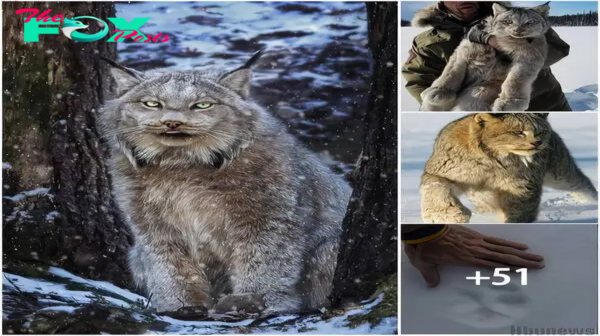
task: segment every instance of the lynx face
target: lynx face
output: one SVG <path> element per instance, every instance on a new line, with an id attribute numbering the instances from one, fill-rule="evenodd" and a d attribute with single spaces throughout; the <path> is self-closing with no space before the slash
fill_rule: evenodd
<path id="1" fill-rule="evenodd" d="M 132 128 L 132 132 L 127 132 L 124 136 L 129 140 L 139 145 L 146 144 L 159 144 L 170 147 L 184 146 L 215 142 L 232 142 L 248 122 L 249 116 L 240 109 L 242 99 L 233 89 L 221 84 L 215 74 L 208 72 L 191 71 L 165 74 L 158 73 L 144 74 L 144 80 L 126 92 L 123 96 L 118 99 L 122 121 L 122 128 Z"/>
<path id="2" fill-rule="evenodd" d="M 490 20 L 491 34 L 498 36 L 510 36 L 514 38 L 529 38 L 538 37 L 544 35 L 549 28 L 549 23 L 547 17 L 550 7 L 546 4 L 530 8 L 511 8 L 505 7 L 499 4 L 495 3 L 493 7 L 494 16 Z"/>
<path id="3" fill-rule="evenodd" d="M 178 71 L 155 70 L 142 73 L 107 60 L 113 67 L 111 71 L 116 83 L 117 98 L 107 102 L 100 112 L 105 137 L 114 137 L 119 147 L 135 168 L 142 162 L 178 164 L 206 163 L 221 166 L 232 159 L 253 140 L 255 124 L 261 109 L 249 99 L 251 76 L 251 67 L 261 55 L 262 51 L 257 53 L 243 66 L 235 70 L 228 72 L 217 69 Z"/>
<path id="4" fill-rule="evenodd" d="M 496 114 L 483 113 L 475 115 L 475 119 L 481 129 L 480 138 L 481 146 L 491 151 L 499 156 L 505 156 L 509 154 L 513 154 L 521 156 L 531 156 L 543 149 L 547 147 L 547 143 L 551 135 L 551 129 L 546 119 L 548 114 L 532 113 L 506 114 Z"/>

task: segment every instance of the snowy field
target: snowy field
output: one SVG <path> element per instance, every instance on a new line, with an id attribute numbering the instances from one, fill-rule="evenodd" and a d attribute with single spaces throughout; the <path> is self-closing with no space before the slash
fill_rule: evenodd
<path id="1" fill-rule="evenodd" d="M 401 223 L 421 223 L 419 187 L 421 175 L 426 161 L 431 154 L 435 138 L 440 130 L 448 123 L 461 117 L 466 114 L 442 112 L 444 113 L 401 113 Z M 598 114 L 574 113 L 552 113 L 548 119 L 553 128 L 565 142 L 580 168 L 592 181 L 597 188 L 598 184 L 597 131 Z M 598 212 L 597 205 L 591 204 L 575 204 L 571 205 L 565 200 L 568 193 L 545 188 L 538 218 L 538 222 L 545 222 L 564 223 L 568 222 L 585 223 L 598 223 Z M 499 219 L 493 214 L 478 214 L 474 212 L 470 223 L 497 223 Z M 473 211 L 475 207 L 463 196 L 460 201 Z"/>
<path id="2" fill-rule="evenodd" d="M 598 90 L 598 60 L 597 49 L 598 27 L 554 27 L 554 29 L 564 41 L 570 45 L 570 55 L 550 67 L 553 73 L 560 83 L 573 110 L 582 111 L 598 111 L 598 100 L 597 96 Z M 408 57 L 414 36 L 427 29 L 409 27 L 402 27 L 400 44 L 402 65 Z M 402 78 L 401 111 L 419 111 L 419 103 L 403 88 L 406 83 Z"/>
<path id="3" fill-rule="evenodd" d="M 510 274 L 511 282 L 504 286 L 492 286 L 491 281 L 500 281 L 500 277 L 488 281 L 482 281 L 480 286 L 476 286 L 473 280 L 465 280 L 467 276 L 473 276 L 478 269 L 482 276 L 492 276 L 494 272 L 470 267 L 439 267 L 441 281 L 437 288 L 428 288 L 418 271 L 411 265 L 403 251 L 401 265 L 401 333 L 410 334 L 518 334 L 516 327 L 538 328 L 538 332 L 521 332 L 521 334 L 597 334 L 598 330 L 597 235 L 597 225 L 469 225 L 481 233 L 527 244 L 530 252 L 544 256 L 545 269 L 527 271 L 527 285 L 522 287 L 519 274 Z M 557 328 L 566 328 L 565 333 L 557 332 Z M 556 328 L 553 332 L 548 329 L 543 330 L 539 328 Z"/>
<path id="4" fill-rule="evenodd" d="M 185 334 L 242 334 L 251 333 L 270 334 L 295 333 L 318 334 L 397 334 L 397 317 L 383 317 L 375 325 L 361 319 L 383 301 L 383 293 L 372 300 L 366 301 L 353 309 L 327 315 L 287 315 L 263 319 L 245 319 L 228 322 L 205 318 L 199 321 L 182 320 L 160 315 L 149 309 L 147 299 L 143 297 L 106 282 L 85 279 L 72 274 L 60 268 L 51 267 L 39 273 L 42 277 L 26 277 L 3 271 L 3 319 L 5 323 L 4 330 L 8 333 L 53 333 L 57 330 L 67 331 L 81 319 L 87 316 L 91 321 L 95 311 L 103 313 L 108 312 L 107 323 L 102 323 L 102 319 L 88 323 L 105 333 Z M 11 326 L 6 325 L 10 320 Z"/>

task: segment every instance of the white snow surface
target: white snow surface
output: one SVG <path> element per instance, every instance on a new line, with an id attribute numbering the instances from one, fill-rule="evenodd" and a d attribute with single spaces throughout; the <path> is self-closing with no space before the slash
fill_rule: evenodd
<path id="1" fill-rule="evenodd" d="M 30 293 L 39 293 L 53 295 L 51 299 L 39 299 L 45 303 L 57 305 L 43 308 L 42 310 L 49 310 L 73 312 L 82 305 L 98 300 L 98 290 L 106 291 L 101 296 L 108 304 L 127 308 L 132 307 L 132 303 L 147 305 L 147 300 L 141 296 L 106 282 L 90 280 L 79 277 L 61 268 L 51 267 L 47 270 L 51 274 L 72 282 L 90 287 L 90 291 L 82 290 L 69 290 L 65 284 L 46 280 L 29 278 L 4 272 L 3 277 L 3 291 L 15 290 L 15 285 L 21 292 Z M 397 329 L 397 317 L 383 318 L 380 323 L 374 326 L 367 323 L 351 327 L 349 325 L 348 316 L 368 313 L 372 308 L 383 300 L 383 293 L 373 300 L 362 302 L 360 308 L 347 311 L 342 315 L 324 320 L 320 317 L 315 315 L 308 317 L 290 314 L 271 318 L 252 328 L 263 333 L 276 334 L 289 333 L 332 334 L 394 334 Z M 170 324 L 165 331 L 149 331 L 148 334 L 210 334 L 233 333 L 237 330 L 231 327 L 241 326 L 247 326 L 256 320 L 250 319 L 233 322 L 209 321 L 184 321 L 165 316 L 153 315 L 156 319 Z M 278 324 L 290 320 L 298 320 L 287 325 L 283 328 Z M 145 317 L 135 313 L 131 314 L 142 322 Z"/>
<path id="2" fill-rule="evenodd" d="M 561 85 L 571 106 L 574 111 L 598 111 L 598 58 L 597 51 L 598 31 L 597 27 L 553 27 L 560 37 L 570 45 L 570 52 L 568 56 L 551 66 L 551 70 Z M 407 60 L 414 36 L 427 29 L 411 27 L 402 27 L 400 44 L 402 64 Z M 401 111 L 419 111 L 419 105 L 416 99 L 410 95 L 404 87 L 406 82 L 402 77 Z"/>
<path id="3" fill-rule="evenodd" d="M 587 224 L 573 225 L 513 225 L 498 224 L 494 225 L 466 225 L 484 234 L 527 244 L 530 252 L 544 256 L 545 267 L 540 270 L 527 270 L 527 286 L 521 286 L 521 274 L 504 272 L 511 277 L 510 283 L 504 286 L 491 286 L 492 281 L 499 282 L 501 278 L 493 278 L 489 281 L 482 281 L 480 286 L 476 286 L 474 280 L 466 280 L 480 270 L 482 276 L 493 277 L 493 271 L 470 267 L 449 266 L 439 267 L 441 282 L 436 288 L 428 288 L 420 274 L 409 262 L 403 251 L 401 259 L 401 333 L 409 334 L 511 334 L 511 327 L 546 328 L 555 328 L 554 335 L 558 328 L 571 328 L 570 334 L 586 334 L 585 330 L 592 327 L 595 331 L 587 334 L 597 334 L 597 293 L 598 288 L 597 277 L 597 226 Z M 535 334 L 551 334 L 541 332 Z"/>
<path id="4" fill-rule="evenodd" d="M 435 138 L 441 129 L 450 122 L 466 114 L 445 112 L 434 113 L 401 113 L 401 223 L 413 224 L 421 223 L 419 185 L 425 163 L 431 155 Z M 560 113 L 556 112 L 549 115 L 549 121 L 553 128 L 562 138 L 584 174 L 589 177 L 596 187 L 598 186 L 598 159 L 597 136 L 598 118 L 596 113 Z M 567 223 L 598 223 L 598 204 L 582 204 L 573 202 L 567 192 L 544 188 L 538 222 Z M 473 212 L 470 223 L 498 223 L 498 218 L 493 214 L 477 214 L 473 205 L 463 196 L 460 201 Z"/>
<path id="5" fill-rule="evenodd" d="M 17 202 L 21 201 L 28 197 L 40 195 L 44 195 L 48 194 L 49 190 L 49 188 L 38 188 L 31 190 L 22 192 L 13 196 L 4 196 L 5 199 L 8 199 Z"/>

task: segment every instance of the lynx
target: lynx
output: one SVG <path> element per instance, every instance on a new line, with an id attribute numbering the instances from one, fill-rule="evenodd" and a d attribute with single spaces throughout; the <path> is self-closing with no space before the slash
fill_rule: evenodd
<path id="1" fill-rule="evenodd" d="M 492 46 L 470 42 L 467 38 L 461 42 L 452 55 L 441 76 L 434 81 L 430 87 L 421 93 L 423 103 L 421 109 L 427 111 L 524 111 L 528 108 L 533 84 L 544 64 L 548 49 L 544 35 L 550 27 L 547 17 L 550 7 L 546 4 L 530 8 L 506 7 L 498 3 L 493 3 L 493 15 L 485 20 L 481 27 L 473 27 L 495 36 L 499 45 L 499 51 Z"/>
<path id="2" fill-rule="evenodd" d="M 220 313 L 238 310 L 266 314 L 302 311 L 326 306 L 335 268 L 341 224 L 351 192 L 350 186 L 295 140 L 280 122 L 250 99 L 251 67 L 260 56 L 260 51 L 240 68 L 230 71 L 215 69 L 181 71 L 169 70 L 136 71 L 111 62 L 117 97 L 104 105 L 100 112 L 105 137 L 110 138 L 111 152 L 110 164 L 115 198 L 127 218 L 136 241 L 129 254 L 129 264 L 135 281 L 152 299 L 152 305 L 160 311 L 175 310 L 184 306 L 202 306 Z"/>
<path id="3" fill-rule="evenodd" d="M 422 219 L 428 223 L 468 223 L 472 212 L 462 204 L 458 197 L 464 192 L 477 207 L 477 211 L 497 213 L 503 222 L 518 223 L 528 223 L 536 220 L 542 192 L 542 186 L 568 191 L 575 197 L 584 202 L 597 202 L 598 196 L 596 189 L 590 180 L 581 171 L 558 134 L 553 131 L 547 120 L 548 113 L 480 113 L 468 115 L 447 125 L 439 134 L 435 142 L 433 153 L 426 164 L 420 187 Z"/>

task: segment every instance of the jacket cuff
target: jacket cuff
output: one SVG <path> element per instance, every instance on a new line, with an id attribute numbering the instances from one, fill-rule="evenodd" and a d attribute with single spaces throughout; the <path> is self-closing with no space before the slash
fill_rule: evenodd
<path id="1" fill-rule="evenodd" d="M 401 233 L 401 238 L 402 242 L 409 245 L 418 244 L 430 241 L 441 236 L 446 233 L 448 229 L 448 225 L 427 225 L 427 226 L 420 228 L 416 230 L 405 233 Z"/>

